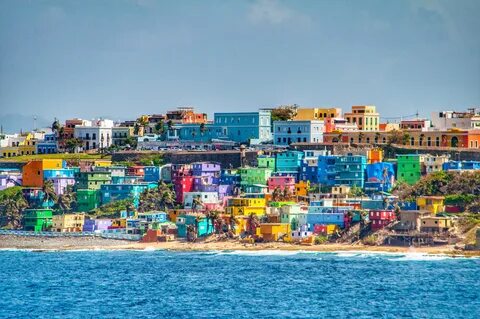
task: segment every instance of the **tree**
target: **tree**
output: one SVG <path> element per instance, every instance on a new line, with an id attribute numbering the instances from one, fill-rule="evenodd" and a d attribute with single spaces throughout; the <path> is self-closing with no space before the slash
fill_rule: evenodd
<path id="1" fill-rule="evenodd" d="M 202 206 L 203 204 L 202 200 L 200 195 L 198 195 L 194 197 L 192 201 L 192 210 L 193 212 L 197 212 L 198 208 Z"/>
<path id="2" fill-rule="evenodd" d="M 61 210 L 64 214 L 69 212 L 73 210 L 75 210 L 76 202 L 76 194 L 73 190 L 73 189 L 72 185 L 68 185 L 64 193 L 58 196 L 58 198 L 56 208 Z"/>
<path id="3" fill-rule="evenodd" d="M 0 227 L 5 227 L 13 229 L 17 229 L 21 227 L 22 224 L 23 214 L 22 215 L 24 209 L 28 208 L 28 204 L 23 196 L 22 192 L 20 187 L 12 187 L 12 188 L 1 191 L 0 198 Z"/>
<path id="4" fill-rule="evenodd" d="M 81 140 L 77 138 L 72 138 L 65 140 L 65 147 L 67 151 L 71 153 L 75 153 L 78 147 L 81 147 L 83 144 L 82 140 Z"/>
<path id="5" fill-rule="evenodd" d="M 250 236 L 254 236 L 256 234 L 256 230 L 260 225 L 260 223 L 258 217 L 255 213 L 251 213 L 248 218 L 247 223 L 247 231 Z"/>
<path id="6" fill-rule="evenodd" d="M 281 191 L 280 187 L 277 187 L 273 190 L 272 195 L 272 199 L 275 203 L 276 202 L 280 200 L 282 195 L 282 191 Z"/>
<path id="7" fill-rule="evenodd" d="M 155 132 L 160 135 L 163 135 L 165 132 L 165 128 L 163 120 L 161 120 L 155 124 Z"/>
<path id="8" fill-rule="evenodd" d="M 128 136 L 125 140 L 125 145 L 130 147 L 131 148 L 135 149 L 137 146 L 137 139 L 131 136 Z"/>
<path id="9" fill-rule="evenodd" d="M 360 197 L 364 195 L 363 189 L 362 188 L 355 185 L 353 185 L 350 189 L 349 195 L 353 197 Z"/>
<path id="10" fill-rule="evenodd" d="M 291 120 L 296 116 L 297 112 L 297 105 L 293 104 L 295 105 L 290 105 L 280 106 L 271 110 L 271 119 L 272 123 L 275 121 L 284 121 Z"/>
<path id="11" fill-rule="evenodd" d="M 293 195 L 288 187 L 285 187 L 283 191 L 283 195 L 282 196 L 284 201 L 286 201 L 291 200 L 292 196 Z"/>
<path id="12" fill-rule="evenodd" d="M 52 132 L 59 134 L 58 133 L 61 126 L 60 122 L 55 118 L 54 121 L 51 126 Z"/>
<path id="13" fill-rule="evenodd" d="M 48 206 L 49 205 L 53 204 L 54 205 L 58 202 L 58 197 L 54 189 L 54 184 L 52 180 L 46 180 L 42 188 L 43 194 L 43 204 Z"/>
<path id="14" fill-rule="evenodd" d="M 201 135 L 203 136 L 204 134 L 207 130 L 206 125 L 205 127 L 205 123 L 201 123 L 200 126 L 199 130 L 200 130 Z"/>

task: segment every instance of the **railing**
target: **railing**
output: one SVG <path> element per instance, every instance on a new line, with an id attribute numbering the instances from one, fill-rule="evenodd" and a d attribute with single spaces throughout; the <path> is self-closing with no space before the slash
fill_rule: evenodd
<path id="1" fill-rule="evenodd" d="M 31 237 L 98 237 L 106 239 L 112 239 L 123 240 L 138 241 L 143 237 L 138 234 L 128 234 L 116 232 L 103 233 L 101 232 L 53 232 L 41 231 L 37 232 L 33 231 L 13 230 L 0 230 L 0 235 L 9 235 Z"/>

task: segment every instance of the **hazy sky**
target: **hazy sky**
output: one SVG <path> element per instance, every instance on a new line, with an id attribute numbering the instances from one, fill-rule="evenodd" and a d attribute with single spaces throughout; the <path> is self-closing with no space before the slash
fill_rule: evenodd
<path id="1" fill-rule="evenodd" d="M 340 106 L 345 110 L 356 104 L 375 104 L 383 116 L 410 115 L 418 110 L 424 116 L 437 109 L 462 109 L 480 104 L 480 0 L 422 1 L 338 1 L 224 0 L 214 1 L 94 0 L 58 1 L 36 0 L 0 0 L 0 119 L 8 114 L 54 118 L 107 116 L 114 119 L 123 119 L 149 113 L 160 113 L 177 106 L 193 105 L 203 112 L 253 110 L 263 107 L 294 103 L 307 106 Z"/>

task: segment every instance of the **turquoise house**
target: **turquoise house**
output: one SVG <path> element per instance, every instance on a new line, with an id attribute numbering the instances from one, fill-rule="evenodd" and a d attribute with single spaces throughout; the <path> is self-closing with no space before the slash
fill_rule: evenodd
<path id="1" fill-rule="evenodd" d="M 298 174 L 301 168 L 303 159 L 304 153 L 299 151 L 285 151 L 287 152 L 277 153 L 276 158 L 276 172 L 294 174 Z"/>
<path id="2" fill-rule="evenodd" d="M 142 192 L 148 189 L 155 188 L 157 187 L 157 183 L 138 183 L 136 184 L 106 184 L 102 185 L 100 190 L 101 194 L 101 198 L 102 204 L 106 204 L 113 201 L 126 199 L 131 198 L 133 199 L 133 204 L 138 208 L 140 196 Z"/>
<path id="3" fill-rule="evenodd" d="M 183 238 L 187 237 L 187 226 L 191 225 L 195 226 L 197 230 L 197 237 L 201 237 L 206 236 L 214 232 L 214 227 L 210 219 L 206 218 L 205 216 L 193 215 L 181 215 L 177 217 L 176 223 L 177 229 L 177 233 L 178 237 L 182 237 Z"/>

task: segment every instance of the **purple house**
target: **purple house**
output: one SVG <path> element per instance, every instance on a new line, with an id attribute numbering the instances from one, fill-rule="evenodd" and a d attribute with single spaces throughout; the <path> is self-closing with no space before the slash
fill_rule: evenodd
<path id="1" fill-rule="evenodd" d="M 108 227 L 112 225 L 112 221 L 109 219 L 86 219 L 84 222 L 83 230 L 84 232 L 88 232 L 103 231 L 108 230 Z"/>
<path id="2" fill-rule="evenodd" d="M 10 171 L 12 172 L 6 171 L 2 171 L 4 172 L 0 172 L 0 190 L 3 190 L 10 187 L 17 186 L 21 186 L 22 184 L 22 174 L 18 171 Z"/>
<path id="3" fill-rule="evenodd" d="M 66 190 L 69 185 L 72 186 L 75 184 L 75 178 L 65 177 L 54 177 L 49 179 L 53 181 L 54 186 L 54 190 L 57 195 L 61 195 L 65 193 Z"/>
<path id="4" fill-rule="evenodd" d="M 193 163 L 192 166 L 193 176 L 209 176 L 219 178 L 220 174 L 221 168 L 219 163 L 209 162 L 199 162 L 197 163 Z"/>
<path id="5" fill-rule="evenodd" d="M 231 196 L 233 195 L 234 187 L 233 185 L 229 185 L 221 184 L 218 188 L 219 199 L 222 199 L 227 196 Z"/>

